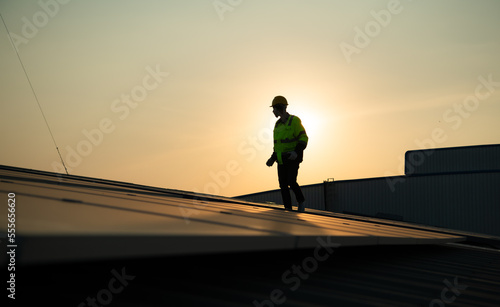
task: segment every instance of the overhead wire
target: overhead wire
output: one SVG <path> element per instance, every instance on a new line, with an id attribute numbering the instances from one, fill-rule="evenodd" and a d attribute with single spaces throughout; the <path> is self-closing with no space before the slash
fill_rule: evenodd
<path id="1" fill-rule="evenodd" d="M 42 108 L 37 95 L 24 65 L 21 58 L 17 48 L 14 43 L 9 30 L 1 13 L 0 14 L 0 18 L 6 30 L 11 43 L 14 50 L 17 56 L 19 62 L 25 75 L 32 92 L 34 96 L 38 106 L 51 137 L 60 159 L 67 175 L 69 175 L 69 173 L 64 162 L 51 129 L 44 112 Z"/>

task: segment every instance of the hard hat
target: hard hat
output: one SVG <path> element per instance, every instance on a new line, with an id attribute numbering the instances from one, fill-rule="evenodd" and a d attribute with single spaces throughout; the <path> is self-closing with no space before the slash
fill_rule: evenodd
<path id="1" fill-rule="evenodd" d="M 284 106 L 288 105 L 286 98 L 282 96 L 277 96 L 273 99 L 271 107 L 273 107 L 277 105 L 286 105 Z"/>

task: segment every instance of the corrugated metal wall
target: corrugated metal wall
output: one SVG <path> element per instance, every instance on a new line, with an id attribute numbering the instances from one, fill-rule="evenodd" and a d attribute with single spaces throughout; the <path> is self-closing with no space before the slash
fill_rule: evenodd
<path id="1" fill-rule="evenodd" d="M 500 236 L 500 145 L 486 145 L 431 150 L 432 154 L 427 151 L 410 151 L 406 153 L 407 164 L 412 161 L 416 167 L 408 176 L 400 176 L 340 181 L 331 181 L 302 187 L 309 208 L 398 220 L 445 228 Z M 263 202 L 270 201 L 281 204 L 279 189 L 240 197 L 245 200 Z M 424 156 L 423 163 L 417 165 L 415 158 L 411 158 L 411 154 Z M 409 170 L 409 164 L 404 166 Z"/>
<path id="2" fill-rule="evenodd" d="M 500 172 L 480 173 L 446 174 L 423 176 L 401 176 L 339 181 L 303 186 L 302 190 L 307 200 L 307 208 L 383 218 L 459 230 L 500 236 Z M 248 201 L 282 203 L 279 190 L 275 190 L 238 197 Z M 325 206 L 325 184 L 328 184 L 329 194 L 334 199 L 328 199 Z"/>
<path id="3" fill-rule="evenodd" d="M 421 150 L 415 150 L 407 151 L 405 155 L 405 175 L 432 174 L 439 173 L 460 172 L 495 171 L 500 171 L 500 145 L 482 145 L 478 146 L 470 146 Z"/>
<path id="4" fill-rule="evenodd" d="M 500 236 L 500 172 L 492 172 L 490 173 L 457 174 L 405 177 L 393 177 L 347 181 L 337 181 L 334 185 L 335 194 L 333 204 L 334 212 L 348 213 L 400 220 L 427 225 Z M 388 180 L 398 180 L 391 190 Z"/>

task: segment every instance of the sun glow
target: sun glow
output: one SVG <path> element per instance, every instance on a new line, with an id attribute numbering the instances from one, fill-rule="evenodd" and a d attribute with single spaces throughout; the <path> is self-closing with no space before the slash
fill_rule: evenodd
<path id="1" fill-rule="evenodd" d="M 307 109 L 303 107 L 298 106 L 290 109 L 289 113 L 296 116 L 300 118 L 308 136 L 311 137 L 317 138 L 317 136 L 321 131 L 322 122 L 323 122 L 321 114 L 316 114 L 318 113 Z"/>

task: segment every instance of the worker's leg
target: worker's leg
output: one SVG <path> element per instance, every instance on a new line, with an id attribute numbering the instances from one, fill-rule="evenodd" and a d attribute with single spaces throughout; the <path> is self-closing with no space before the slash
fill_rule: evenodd
<path id="1" fill-rule="evenodd" d="M 278 164 L 278 177 L 283 203 L 285 209 L 292 210 L 291 198 L 289 189 L 288 174 L 288 168 L 287 166 L 283 164 L 283 165 Z"/>
<path id="2" fill-rule="evenodd" d="M 298 171 L 299 167 L 299 163 L 297 162 L 293 162 L 288 165 L 289 169 L 288 170 L 288 180 L 290 188 L 292 189 L 295 195 L 297 202 L 300 203 L 304 202 L 305 198 L 298 183 L 297 182 Z"/>

